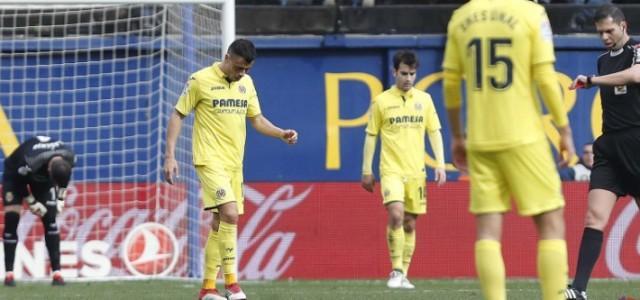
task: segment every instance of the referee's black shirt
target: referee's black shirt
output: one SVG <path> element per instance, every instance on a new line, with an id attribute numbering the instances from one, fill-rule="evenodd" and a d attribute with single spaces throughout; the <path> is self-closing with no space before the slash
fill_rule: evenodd
<path id="1" fill-rule="evenodd" d="M 600 90 L 603 112 L 603 133 L 608 133 L 633 128 L 640 128 L 640 85 L 634 84 L 629 84 L 622 86 L 600 86 Z M 608 51 L 599 57 L 597 66 L 599 75 L 605 75 L 621 71 L 629 68 L 633 65 L 640 62 L 640 44 L 631 38 L 621 49 Z"/>

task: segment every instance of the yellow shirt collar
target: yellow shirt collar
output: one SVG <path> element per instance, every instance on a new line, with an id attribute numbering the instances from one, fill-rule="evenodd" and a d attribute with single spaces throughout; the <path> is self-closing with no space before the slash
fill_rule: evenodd
<path id="1" fill-rule="evenodd" d="M 213 64 L 213 70 L 216 75 L 220 78 L 222 79 L 226 78 L 226 76 L 224 72 L 220 69 L 221 62 L 217 62 Z"/>
<path id="2" fill-rule="evenodd" d="M 395 85 L 391 88 L 391 90 L 394 95 L 401 96 L 412 97 L 414 88 L 412 87 L 409 91 L 405 92 L 401 90 Z"/>

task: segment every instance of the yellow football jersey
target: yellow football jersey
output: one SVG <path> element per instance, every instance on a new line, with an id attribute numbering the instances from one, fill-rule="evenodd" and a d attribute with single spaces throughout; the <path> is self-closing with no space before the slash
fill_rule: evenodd
<path id="1" fill-rule="evenodd" d="M 228 82 L 218 63 L 202 69 L 193 74 L 187 84 L 175 107 L 177 111 L 186 116 L 195 109 L 195 119 L 193 127 L 193 161 L 195 165 L 203 165 L 214 164 L 232 170 L 241 169 L 244 155 L 244 148 L 246 137 L 246 117 L 255 117 L 261 113 L 256 90 L 249 75 L 244 75 L 239 81 Z"/>
<path id="2" fill-rule="evenodd" d="M 443 68 L 462 75 L 465 80 L 467 104 L 467 148 L 475 150 L 499 150 L 537 141 L 545 137 L 541 117 L 541 105 L 534 93 L 532 73 L 533 65 L 541 63 L 551 63 L 555 61 L 551 29 L 544 7 L 526 0 L 472 0 L 455 11 L 449 23 Z M 458 107 L 461 103 L 446 103 L 446 107 Z"/>
<path id="3" fill-rule="evenodd" d="M 371 106 L 369 119 L 366 132 L 371 135 L 380 135 L 381 142 L 380 167 L 381 177 L 390 174 L 412 177 L 425 175 L 425 135 L 427 131 L 439 130 L 441 125 L 432 100 L 429 94 L 417 89 L 413 88 L 406 93 L 394 86 L 376 97 Z"/>

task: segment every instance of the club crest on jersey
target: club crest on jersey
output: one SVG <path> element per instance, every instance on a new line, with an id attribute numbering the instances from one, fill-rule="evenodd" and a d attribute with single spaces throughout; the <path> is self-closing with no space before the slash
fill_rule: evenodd
<path id="1" fill-rule="evenodd" d="M 220 200 L 224 199 L 226 195 L 226 191 L 223 189 L 221 188 L 216 191 L 216 198 Z"/>
<path id="2" fill-rule="evenodd" d="M 417 111 L 421 111 L 422 109 L 423 108 L 421 103 L 415 103 L 415 104 L 414 106 Z"/>
<path id="3" fill-rule="evenodd" d="M 6 193 L 4 198 L 7 203 L 12 201 L 14 200 L 14 196 L 12 192 L 8 192 Z"/>
<path id="4" fill-rule="evenodd" d="M 383 192 L 383 194 L 386 198 L 387 197 L 390 195 L 390 191 L 387 189 L 386 188 Z"/>
<path id="5" fill-rule="evenodd" d="M 241 94 L 245 94 L 246 92 L 246 87 L 243 85 L 239 85 L 239 88 L 238 89 Z"/>

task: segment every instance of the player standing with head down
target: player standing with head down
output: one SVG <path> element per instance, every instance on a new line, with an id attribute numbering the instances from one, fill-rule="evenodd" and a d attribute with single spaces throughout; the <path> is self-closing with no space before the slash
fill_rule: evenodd
<path id="1" fill-rule="evenodd" d="M 567 251 L 564 237 L 563 200 L 560 180 L 548 141 L 543 130 L 540 105 L 534 94 L 533 84 L 537 85 L 560 133 L 560 150 L 571 158 L 575 152 L 568 119 L 561 101 L 562 97 L 553 64 L 555 60 L 550 26 L 544 8 L 537 4 L 523 0 L 472 0 L 455 11 L 449 23 L 444 62 L 444 95 L 453 137 L 453 159 L 458 169 L 469 171 L 471 184 L 470 210 L 476 217 L 477 236 L 475 246 L 476 269 L 484 298 L 490 300 L 506 300 L 505 269 L 501 249 L 503 214 L 510 210 L 510 196 L 514 197 L 520 215 L 533 217 L 539 237 L 537 252 L 537 266 L 543 300 L 563 299 L 563 284 L 567 277 Z M 460 120 L 461 100 L 460 85 L 465 77 L 467 103 L 466 136 Z"/>
<path id="2" fill-rule="evenodd" d="M 375 181 L 372 171 L 372 163 L 376 145 L 377 136 L 380 135 L 382 147 L 380 158 L 381 187 L 384 203 L 388 214 L 387 241 L 393 270 L 387 283 L 388 288 L 414 288 L 407 278 L 408 270 L 415 247 L 415 232 L 417 216 L 426 213 L 426 194 L 425 183 L 426 179 L 424 155 L 425 151 L 424 135 L 427 133 L 438 164 L 435 170 L 435 179 L 440 186 L 446 181 L 442 137 L 440 131 L 440 123 L 430 95 L 413 87 L 419 60 L 413 51 L 398 51 L 393 58 L 395 85 L 375 98 L 370 109 L 370 118 L 367 126 L 364 146 L 362 187 L 372 193 Z"/>
<path id="3" fill-rule="evenodd" d="M 167 146 L 165 155 L 164 172 L 167 181 L 172 184 L 179 170 L 175 156 L 175 147 L 184 117 L 195 110 L 195 122 L 193 128 L 193 162 L 202 187 L 204 209 L 213 213 L 211 228 L 205 248 L 205 264 L 203 285 L 198 299 L 247 299 L 237 281 L 236 260 L 237 246 L 237 226 L 239 215 L 243 214 L 244 209 L 242 164 L 246 137 L 246 118 L 259 133 L 278 138 L 289 144 L 295 144 L 297 140 L 297 131 L 289 129 L 284 130 L 275 126 L 261 114 L 257 93 L 250 77 L 247 73 L 252 66 L 256 56 L 256 49 L 251 41 L 244 39 L 238 39 L 231 44 L 222 62 L 202 69 L 192 75 L 170 118 L 167 131 Z M 218 270 L 220 265 L 224 274 L 226 298 L 219 295 L 215 287 Z"/>
<path id="4" fill-rule="evenodd" d="M 48 251 L 52 272 L 52 285 L 64 285 L 64 281 L 60 272 L 60 235 L 55 216 L 62 211 L 67 187 L 71 177 L 75 157 L 73 151 L 62 142 L 46 136 L 38 136 L 28 140 L 23 143 L 5 159 L 2 187 L 5 223 L 3 235 L 4 257 L 6 276 L 4 282 L 4 286 L 15 286 L 13 271 L 16 249 L 18 241 L 17 231 L 23 199 L 26 200 L 32 213 L 40 216 L 44 230 L 46 247 Z"/>
<path id="5" fill-rule="evenodd" d="M 595 25 L 601 39 L 608 51 L 599 57 L 597 63 L 598 76 L 578 75 L 570 88 L 581 86 L 590 87 L 599 84 L 603 114 L 602 134 L 593 144 L 594 162 L 591 174 L 585 225 L 581 241 L 575 277 L 573 283 L 566 291 L 566 299 L 587 299 L 586 289 L 593 268 L 599 257 L 603 241 L 603 231 L 618 198 L 625 195 L 631 195 L 640 206 L 640 134 L 640 70 L 640 45 L 628 35 L 625 17 L 622 11 L 613 4 L 599 7 L 594 16 Z"/>

